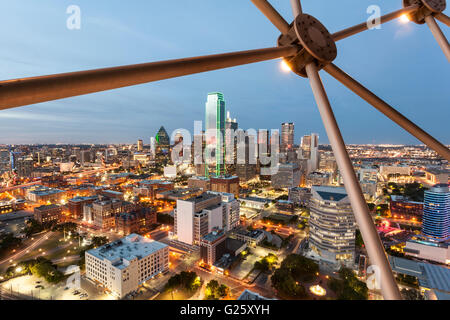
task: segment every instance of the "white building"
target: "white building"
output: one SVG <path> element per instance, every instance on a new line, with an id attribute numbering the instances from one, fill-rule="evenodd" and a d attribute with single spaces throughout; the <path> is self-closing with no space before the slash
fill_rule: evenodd
<path id="1" fill-rule="evenodd" d="M 309 245 L 311 249 L 311 254 L 313 258 L 336 265 L 343 264 L 348 266 L 352 266 L 354 262 L 355 250 L 355 240 L 356 224 L 355 220 L 347 193 L 343 187 L 317 186 L 311 187 L 312 196 L 310 202 L 310 232 Z"/>
<path id="2" fill-rule="evenodd" d="M 175 221 L 174 230 L 178 240 L 190 245 L 199 245 L 201 238 L 212 231 L 215 228 L 224 229 L 228 231 L 239 225 L 239 213 L 240 211 L 239 202 L 235 199 L 233 194 L 216 192 L 206 192 L 201 195 L 184 200 L 177 200 L 177 207 L 175 210 Z"/>
<path id="3" fill-rule="evenodd" d="M 97 248 L 90 250 L 85 253 L 86 263 L 86 276 L 91 279 L 98 282 L 108 289 L 114 295 L 119 298 L 122 298 L 139 287 L 142 283 L 169 269 L 169 247 L 162 243 L 148 239 L 136 234 L 130 234 L 129 236 Z"/>
<path id="4" fill-rule="evenodd" d="M 450 263 L 450 243 L 444 243 L 431 242 L 423 240 L 413 240 L 409 241 L 406 241 L 406 244 L 403 250 L 407 256 L 411 256 L 417 258 L 436 262 L 449 265 Z"/>

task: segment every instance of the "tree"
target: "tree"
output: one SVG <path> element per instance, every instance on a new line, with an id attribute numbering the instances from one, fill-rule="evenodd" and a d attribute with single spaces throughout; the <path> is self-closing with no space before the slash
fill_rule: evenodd
<path id="1" fill-rule="evenodd" d="M 331 290 L 335 292 L 339 300 L 368 300 L 368 289 L 365 283 L 359 280 L 355 275 L 353 271 L 347 268 L 342 267 L 339 272 L 339 279 L 331 278 L 328 282 L 328 286 Z"/>
<path id="2" fill-rule="evenodd" d="M 413 289 L 402 289 L 401 292 L 401 294 L 405 300 L 425 300 L 423 295 L 420 292 L 420 291 Z"/>
<path id="3" fill-rule="evenodd" d="M 226 285 L 222 284 L 220 284 L 215 280 L 211 280 L 206 286 L 205 295 L 206 299 L 219 300 L 217 299 L 223 298 L 229 294 L 229 289 Z"/>

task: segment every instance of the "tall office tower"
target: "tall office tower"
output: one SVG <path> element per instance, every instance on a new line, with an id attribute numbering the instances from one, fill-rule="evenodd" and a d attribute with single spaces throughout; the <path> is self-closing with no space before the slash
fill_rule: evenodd
<path id="1" fill-rule="evenodd" d="M 294 123 L 283 123 L 282 125 L 281 138 L 281 152 L 285 152 L 289 150 L 292 150 L 294 145 Z"/>
<path id="2" fill-rule="evenodd" d="M 260 176 L 260 180 L 270 180 L 270 176 L 268 173 L 270 169 L 270 160 L 271 162 L 270 155 L 270 135 L 269 130 L 265 129 L 260 129 L 258 132 L 257 143 L 258 147 L 257 158 L 258 156 L 257 167 L 257 172 Z"/>
<path id="3" fill-rule="evenodd" d="M 156 153 L 156 141 L 155 137 L 151 137 L 150 140 L 150 147 L 153 158 L 154 157 Z"/>
<path id="4" fill-rule="evenodd" d="M 256 145 L 256 137 L 252 135 L 247 135 L 243 130 L 239 130 L 237 135 L 238 147 L 236 167 L 236 174 L 239 178 L 241 182 L 245 182 L 255 178 L 256 174 L 257 151 L 255 147 Z"/>
<path id="5" fill-rule="evenodd" d="M 224 167 L 225 151 L 224 141 L 225 133 L 225 102 L 223 94 L 217 92 L 215 93 L 209 93 L 207 99 L 205 111 L 205 124 L 206 144 L 211 153 L 215 155 L 215 164 L 216 168 L 215 173 L 217 177 L 225 173 Z"/>
<path id="6" fill-rule="evenodd" d="M 349 266 L 353 265 L 355 250 L 355 240 L 356 224 L 348 196 L 344 187 L 314 186 L 311 189 L 312 196 L 310 200 L 310 235 L 309 242 L 312 256 L 322 261 L 334 264 L 343 264 Z"/>
<path id="7" fill-rule="evenodd" d="M 227 112 L 227 116 L 225 124 L 225 154 L 226 158 L 225 159 L 227 164 L 231 163 L 235 164 L 237 159 L 237 138 L 235 134 L 235 133 L 238 129 L 238 124 L 236 119 L 232 119 L 228 110 Z"/>
<path id="8" fill-rule="evenodd" d="M 232 119 L 228 110 L 227 113 L 225 125 L 225 129 L 229 129 L 236 130 L 238 129 L 238 124 L 236 118 Z"/>
<path id="9" fill-rule="evenodd" d="M 156 142 L 156 153 L 161 153 L 166 154 L 169 152 L 170 146 L 170 138 L 167 132 L 163 126 L 161 126 L 155 138 Z"/>
<path id="10" fill-rule="evenodd" d="M 143 140 L 139 139 L 137 142 L 137 150 L 138 152 L 142 152 L 143 150 Z"/>
<path id="11" fill-rule="evenodd" d="M 439 242 L 445 242 L 450 240 L 450 199 L 449 184 L 436 184 L 430 190 L 425 191 L 422 230 L 424 235 L 431 240 Z"/>
<path id="12" fill-rule="evenodd" d="M 307 173 L 312 172 L 318 169 L 319 167 L 320 160 L 319 155 L 318 144 L 318 140 L 319 138 L 317 134 L 312 133 L 311 135 L 306 135 L 302 137 L 301 145 L 301 149 L 303 157 L 304 158 L 309 159 L 308 164 L 308 168 Z"/>

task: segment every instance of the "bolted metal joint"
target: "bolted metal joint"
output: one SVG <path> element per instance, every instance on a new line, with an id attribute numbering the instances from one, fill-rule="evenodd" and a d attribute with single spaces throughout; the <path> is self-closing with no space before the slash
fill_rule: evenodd
<path id="1" fill-rule="evenodd" d="M 407 15 L 410 20 L 418 24 L 424 24 L 426 16 L 435 15 L 441 13 L 446 9 L 446 0 L 403 0 L 403 7 L 405 8 L 414 5 L 418 5 L 421 7 L 415 11 L 408 14 Z"/>
<path id="2" fill-rule="evenodd" d="M 281 35 L 278 39 L 278 46 L 294 45 L 299 46 L 300 49 L 297 55 L 283 58 L 293 72 L 303 77 L 307 77 L 305 66 L 312 62 L 316 62 L 319 71 L 321 69 L 333 61 L 337 56 L 337 47 L 331 35 L 324 25 L 318 20 L 312 16 L 307 14 L 301 14 L 296 17 L 294 21 L 290 26 L 289 32 Z"/>

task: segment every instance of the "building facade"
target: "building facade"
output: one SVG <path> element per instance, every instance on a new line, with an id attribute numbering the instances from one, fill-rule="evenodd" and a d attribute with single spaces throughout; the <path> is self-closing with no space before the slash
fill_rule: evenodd
<path id="1" fill-rule="evenodd" d="M 344 187 L 314 186 L 311 189 L 312 195 L 310 203 L 310 233 L 309 244 L 314 258 L 335 264 L 351 265 L 354 263 L 355 251 L 355 240 L 356 224 L 350 203 Z"/>
<path id="2" fill-rule="evenodd" d="M 449 184 L 437 184 L 430 189 L 425 191 L 424 200 L 424 205 L 422 229 L 424 235 L 434 241 L 440 242 L 449 241 L 450 239 L 450 199 Z"/>
<path id="3" fill-rule="evenodd" d="M 106 245 L 90 250 L 85 253 L 86 263 L 86 276 L 91 279 L 105 286 L 112 294 L 118 298 L 122 298 L 131 292 L 136 290 L 141 284 L 157 275 L 166 271 L 169 269 L 169 247 L 162 243 L 142 237 L 136 234 L 131 234 L 126 237 Z"/>

